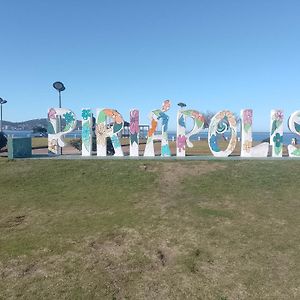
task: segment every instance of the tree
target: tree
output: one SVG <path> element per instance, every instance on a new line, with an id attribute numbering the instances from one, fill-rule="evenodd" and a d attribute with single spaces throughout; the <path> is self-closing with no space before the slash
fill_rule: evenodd
<path id="1" fill-rule="evenodd" d="M 215 112 L 207 111 L 207 112 L 203 114 L 205 119 L 204 125 L 204 129 L 209 127 L 209 125 L 211 121 L 211 120 L 216 113 Z M 234 116 L 236 120 L 237 124 L 239 124 L 240 120 L 240 118 L 238 114 L 237 113 L 233 113 Z M 227 125 L 229 125 L 228 123 Z"/>
<path id="2" fill-rule="evenodd" d="M 41 126 L 35 126 L 33 129 L 33 133 L 47 133 L 47 129 Z"/>
<path id="3" fill-rule="evenodd" d="M 204 125 L 204 129 L 209 127 L 211 120 L 214 116 L 216 113 L 209 111 L 207 111 L 207 112 L 203 114 L 205 119 Z M 227 140 L 224 133 L 226 131 L 229 129 L 229 124 L 227 120 L 224 120 L 218 124 L 222 127 L 225 126 L 225 130 L 222 134 L 222 136 L 225 141 Z M 237 124 L 238 125 L 240 121 L 240 118 L 238 114 L 234 113 L 233 114 L 236 120 Z"/>
<path id="4" fill-rule="evenodd" d="M 203 114 L 205 119 L 204 125 L 204 129 L 209 127 L 209 125 L 213 116 L 215 115 L 215 113 L 210 111 L 207 111 L 207 112 Z"/>

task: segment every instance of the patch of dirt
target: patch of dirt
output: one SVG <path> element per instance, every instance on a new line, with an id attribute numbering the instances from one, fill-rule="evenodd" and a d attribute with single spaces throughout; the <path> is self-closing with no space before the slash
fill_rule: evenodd
<path id="1" fill-rule="evenodd" d="M 122 231 L 117 233 L 111 237 L 108 238 L 108 240 L 103 241 L 95 239 L 88 241 L 88 246 L 94 250 L 98 251 L 106 255 L 114 257 L 120 257 L 124 254 L 128 253 L 129 252 L 131 247 L 135 244 L 142 238 L 138 232 L 132 229 L 126 229 L 128 230 L 123 229 Z"/>
<path id="2" fill-rule="evenodd" d="M 161 262 L 162 266 L 165 266 L 166 262 L 166 257 L 162 250 L 158 250 L 157 253 L 158 257 Z"/>
<path id="3" fill-rule="evenodd" d="M 2 227 L 9 228 L 14 228 L 24 223 L 26 216 L 24 215 L 19 215 L 8 219 L 2 226 Z"/>
<path id="4" fill-rule="evenodd" d="M 160 241 L 159 243 L 160 245 L 156 253 L 156 257 L 157 257 L 156 261 L 160 266 L 157 266 L 156 270 L 158 271 L 162 268 L 159 267 L 170 267 L 175 264 L 176 264 L 176 259 L 181 255 L 181 251 L 179 248 L 179 247 L 172 245 L 166 245 L 168 244 L 164 241 Z M 154 257 L 151 259 L 154 260 Z"/>
<path id="5" fill-rule="evenodd" d="M 1 272 L 0 274 L 0 278 L 4 279 L 13 280 L 20 280 L 20 278 L 27 277 L 27 276 L 34 277 L 47 277 L 47 273 L 46 272 L 42 267 L 40 262 L 34 261 L 30 263 L 26 263 L 22 261 L 25 259 L 25 256 L 21 256 L 17 259 L 14 259 L 10 261 L 5 264 L 0 264 L 0 268 Z"/>
<path id="6" fill-rule="evenodd" d="M 166 186 L 172 186 L 174 187 L 179 184 L 183 182 L 183 180 L 187 177 L 201 176 L 214 171 L 220 170 L 226 168 L 226 165 L 222 163 L 214 163 L 203 161 L 199 162 L 192 162 L 178 163 L 180 162 L 175 163 L 169 162 L 161 164 L 162 170 L 160 180 L 161 185 Z"/>
<path id="7" fill-rule="evenodd" d="M 21 276 L 24 276 L 32 274 L 37 270 L 37 267 L 35 263 L 30 263 L 32 264 L 27 265 L 23 270 L 21 274 Z"/>
<path id="8" fill-rule="evenodd" d="M 221 162 L 197 161 L 187 161 L 183 162 L 177 161 L 173 161 L 169 162 L 150 163 L 144 162 L 138 167 L 146 172 L 151 172 L 157 174 L 158 180 L 158 185 L 153 192 L 158 196 L 153 197 L 150 204 L 148 197 L 144 199 L 140 199 L 139 204 L 138 202 L 137 207 L 142 208 L 146 206 L 153 205 L 155 206 L 158 205 L 163 215 L 165 214 L 168 208 L 172 207 L 173 203 L 173 199 L 175 199 L 180 195 L 181 189 L 185 181 L 193 177 L 200 178 L 205 175 L 216 171 L 225 169 L 227 165 Z"/>

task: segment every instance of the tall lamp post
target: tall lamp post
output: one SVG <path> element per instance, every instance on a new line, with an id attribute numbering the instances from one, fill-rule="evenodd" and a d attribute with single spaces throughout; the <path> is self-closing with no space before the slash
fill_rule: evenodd
<path id="1" fill-rule="evenodd" d="M 2 105 L 8 102 L 6 101 L 8 100 L 5 100 L 1 98 L 0 99 L 1 112 L 0 125 L 0 132 L 2 132 Z"/>
<path id="2" fill-rule="evenodd" d="M 58 81 L 56 82 L 54 82 L 53 85 L 54 89 L 56 89 L 58 91 L 59 95 L 59 108 L 61 108 L 62 107 L 61 102 L 61 92 L 65 90 L 65 87 L 63 83 Z M 59 117 L 59 130 L 61 130 L 61 117 Z M 61 148 L 61 156 L 62 154 L 62 146 Z"/>

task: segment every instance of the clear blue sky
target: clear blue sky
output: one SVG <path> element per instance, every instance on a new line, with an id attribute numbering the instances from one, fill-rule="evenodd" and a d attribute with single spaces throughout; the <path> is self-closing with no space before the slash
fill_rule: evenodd
<path id="1" fill-rule="evenodd" d="M 127 120 L 129 108 L 140 108 L 142 122 L 146 122 L 149 110 L 160 107 L 162 100 L 170 98 L 173 104 L 170 112 L 171 128 L 175 129 L 176 103 L 183 100 L 189 107 L 202 111 L 218 111 L 225 108 L 236 112 L 249 107 L 254 109 L 254 129 L 259 130 L 269 129 L 269 115 L 272 108 L 283 108 L 287 118 L 290 113 L 300 108 L 300 0 L 205 0 L 184 1 L 166 0 L 98 0 L 88 1 L 68 0 L 53 1 L 31 0 L 21 1 L 1 1 L 0 36 L 0 96 L 10 102 L 4 106 L 4 120 L 19 121 L 46 116 L 48 107 L 57 106 L 57 95 L 51 84 L 58 80 L 65 83 L 66 90 L 63 94 L 63 106 L 70 108 L 78 115 L 82 107 L 110 107 L 118 109 Z"/>

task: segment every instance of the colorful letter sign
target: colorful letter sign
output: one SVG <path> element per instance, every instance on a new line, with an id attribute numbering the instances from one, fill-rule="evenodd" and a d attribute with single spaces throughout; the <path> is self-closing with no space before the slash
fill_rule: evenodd
<path id="1" fill-rule="evenodd" d="M 82 109 L 82 156 L 91 156 L 92 154 L 92 131 L 93 119 L 93 115 L 91 109 L 87 108 L 89 109 Z"/>
<path id="2" fill-rule="evenodd" d="M 149 118 L 151 122 L 151 126 L 148 133 L 147 143 L 145 149 L 144 156 L 155 156 L 154 145 L 154 140 L 161 140 L 161 156 L 171 156 L 171 153 L 168 142 L 168 133 L 167 135 L 169 117 L 165 112 L 169 110 L 171 105 L 170 101 L 169 100 L 165 100 L 162 105 L 162 109 L 160 109 L 154 110 L 150 113 Z M 161 133 L 160 135 L 156 135 L 155 133 L 157 129 L 157 125 L 160 120 L 162 122 Z"/>
<path id="3" fill-rule="evenodd" d="M 77 123 L 76 116 L 71 110 L 63 108 L 50 108 L 48 111 L 48 151 L 49 155 L 58 155 L 60 152 L 60 147 L 64 147 L 65 143 L 62 137 L 71 132 L 75 129 Z M 65 122 L 65 126 L 62 130 L 62 118 Z"/>
<path id="4" fill-rule="evenodd" d="M 176 152 L 177 156 L 185 156 L 185 148 L 186 144 L 189 147 L 193 147 L 193 145 L 191 141 L 190 142 L 190 137 L 198 133 L 202 130 L 204 123 L 204 116 L 197 111 L 195 110 L 180 110 L 177 114 L 177 137 Z M 193 119 L 194 121 L 194 125 L 192 130 L 188 133 L 186 133 L 186 118 L 189 117 Z"/>
<path id="5" fill-rule="evenodd" d="M 300 135 L 300 110 L 293 112 L 288 121 L 288 126 L 291 132 L 296 133 L 294 134 Z M 300 157 L 300 149 L 299 149 L 293 145 L 289 144 L 291 145 L 288 145 L 288 152 L 290 157 Z"/>
<path id="6" fill-rule="evenodd" d="M 96 122 L 97 150 L 97 156 L 106 156 L 107 146 L 107 138 L 110 138 L 115 151 L 115 156 L 123 156 L 123 152 L 121 146 L 118 136 L 118 133 L 122 130 L 124 125 L 124 121 L 120 113 L 113 109 L 98 109 L 97 112 Z M 113 122 L 107 124 L 108 119 Z"/>
<path id="7" fill-rule="evenodd" d="M 272 110 L 271 113 L 271 128 L 270 139 L 270 143 L 272 146 L 272 156 L 275 157 L 282 157 L 283 143 L 283 120 L 284 116 L 282 110 Z"/>
<path id="8" fill-rule="evenodd" d="M 134 109 L 130 111 L 130 129 L 129 127 L 130 135 L 130 156 L 139 156 L 139 111 L 136 109 Z"/>
<path id="9" fill-rule="evenodd" d="M 105 108 L 96 110 L 96 118 L 93 118 L 93 111 L 89 108 L 83 108 L 81 112 L 82 126 L 82 156 L 92 156 L 92 139 L 96 134 L 97 146 L 97 156 L 106 156 L 109 139 L 114 150 L 114 156 L 124 156 L 120 138 L 129 138 L 129 150 L 124 153 L 133 157 L 139 157 L 139 139 L 140 127 L 146 127 L 140 124 L 140 113 L 138 109 L 132 109 L 128 115 L 130 123 L 124 128 L 124 120 L 121 114 L 115 109 Z M 241 157 L 266 157 L 270 155 L 274 157 L 283 157 L 283 127 L 284 115 L 282 110 L 272 110 L 270 117 L 270 143 L 266 142 L 254 145 L 252 136 L 253 114 L 252 109 L 242 109 L 240 114 L 241 134 Z M 208 130 L 208 145 L 213 155 L 217 157 L 226 157 L 232 154 L 236 146 L 237 140 L 237 121 L 233 113 L 227 109 L 219 112 L 211 119 Z M 169 117 L 167 113 L 171 106 L 170 100 L 164 100 L 161 109 L 152 110 L 149 116 L 150 126 L 144 151 L 143 156 L 148 157 L 153 157 L 158 154 L 154 147 L 154 141 L 158 140 L 161 144 L 161 157 L 171 157 L 171 151 L 169 145 L 168 133 Z M 72 132 L 76 127 L 76 116 L 72 110 L 64 108 L 49 108 L 48 113 L 48 155 L 60 155 L 60 148 L 66 146 L 63 137 L 67 134 Z M 196 110 L 182 108 L 177 113 L 176 157 L 186 157 L 186 147 L 194 147 L 190 137 L 200 133 L 203 129 L 205 121 L 205 116 Z M 288 121 L 288 126 L 291 132 L 300 136 L 300 109 L 291 115 Z M 300 149 L 296 145 L 296 139 L 293 139 L 292 144 L 287 146 L 289 157 L 300 157 Z M 188 131 L 186 123 L 189 117 L 193 122 L 192 130 Z M 227 149 L 217 140 L 220 134 L 227 144 Z M 157 126 L 161 123 L 161 133 Z M 231 134 L 229 139 L 228 132 Z"/>
<path id="10" fill-rule="evenodd" d="M 211 151 L 214 156 L 219 157 L 226 157 L 230 155 L 233 151 L 235 149 L 237 137 L 237 131 L 236 120 L 232 112 L 228 111 L 227 109 L 216 114 L 212 119 L 209 126 L 208 137 L 208 143 Z M 230 127 L 231 133 L 231 137 L 227 149 L 223 151 L 219 148 L 217 137 L 218 134 L 224 134 Z"/>
<path id="11" fill-rule="evenodd" d="M 269 143 L 266 142 L 252 147 L 252 125 L 253 113 L 252 109 L 243 109 L 245 110 L 241 110 L 241 157 L 265 157 L 268 155 L 269 147 Z"/>

